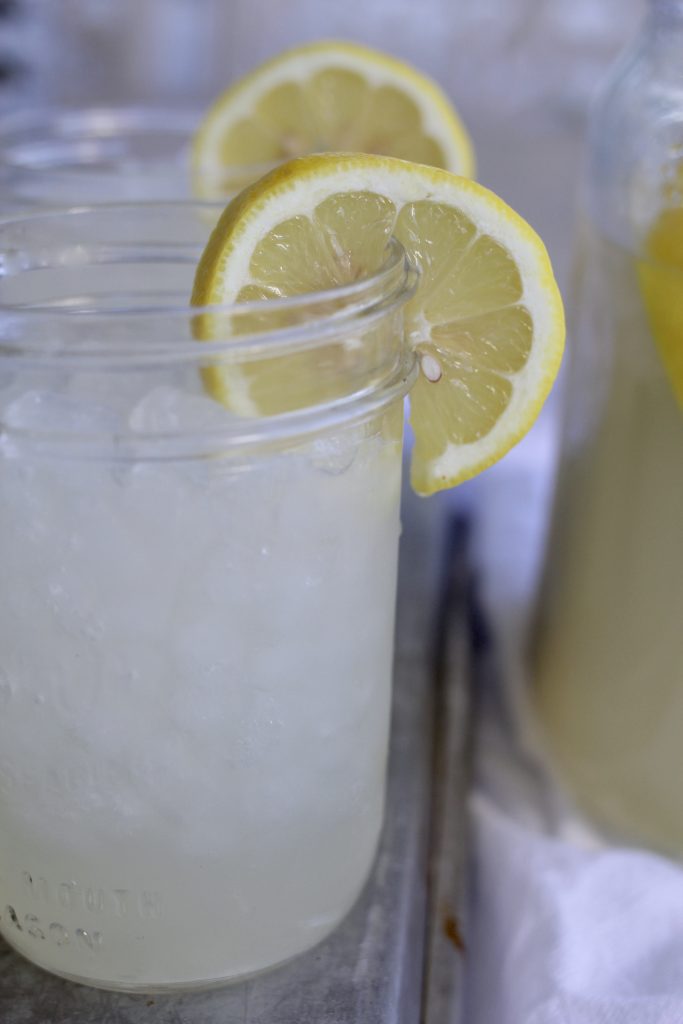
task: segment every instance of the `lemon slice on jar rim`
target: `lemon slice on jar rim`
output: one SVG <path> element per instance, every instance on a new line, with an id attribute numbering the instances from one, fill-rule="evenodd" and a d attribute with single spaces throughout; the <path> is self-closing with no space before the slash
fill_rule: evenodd
<path id="1" fill-rule="evenodd" d="M 467 130 L 450 101 L 437 84 L 411 66 L 384 53 L 356 44 L 337 41 L 321 41 L 290 49 L 254 69 L 225 91 L 209 108 L 195 136 L 192 149 L 192 170 L 195 192 L 202 198 L 218 197 L 254 177 L 253 168 L 265 168 L 294 157 L 313 152 L 340 150 L 379 153 L 441 167 L 465 176 L 474 176 L 474 154 Z"/>
<path id="2" fill-rule="evenodd" d="M 410 419 L 415 438 L 411 462 L 411 485 L 423 496 L 465 481 L 497 461 L 527 432 L 536 419 L 557 375 L 564 345 L 564 320 L 562 303 L 545 247 L 533 229 L 497 196 L 476 183 L 441 170 L 375 154 L 316 154 L 283 164 L 237 196 L 224 211 L 199 262 L 191 300 L 200 306 L 309 294 L 348 283 L 381 267 L 390 237 L 396 237 L 420 273 L 418 288 L 404 308 L 405 329 L 421 370 L 410 392 Z M 234 395 L 247 396 L 250 411 L 265 416 L 279 411 L 259 402 L 259 378 L 268 368 L 255 365 L 245 370 L 236 388 L 231 366 L 215 366 L 205 372 L 205 384 L 213 397 L 234 409 Z M 211 339 L 211 318 L 199 317 L 198 337 Z M 278 381 L 282 393 L 287 393 L 287 373 Z"/>

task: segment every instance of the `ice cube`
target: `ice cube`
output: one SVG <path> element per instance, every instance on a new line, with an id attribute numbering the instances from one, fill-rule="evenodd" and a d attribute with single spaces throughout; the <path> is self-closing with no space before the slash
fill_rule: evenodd
<path id="1" fill-rule="evenodd" d="M 115 433 L 119 427 L 119 419 L 111 409 L 96 402 L 68 395 L 46 391 L 29 390 L 25 392 L 13 400 L 5 409 L 3 415 L 4 423 L 8 430 L 65 434 L 106 434 Z"/>
<path id="2" fill-rule="evenodd" d="M 155 388 L 146 394 L 133 408 L 129 417 L 129 426 L 135 433 L 156 434 L 167 434 L 207 432 L 225 430 L 227 423 L 228 413 L 222 406 L 207 396 L 189 393 L 164 384 Z"/>
<path id="3" fill-rule="evenodd" d="M 99 372 L 83 371 L 71 374 L 65 384 L 64 393 L 79 399 L 84 399 L 111 408 L 125 421 L 131 408 L 148 392 L 150 386 L 144 375 L 134 370 L 127 372 L 117 372 L 114 378 L 106 369 Z"/>
<path id="4" fill-rule="evenodd" d="M 364 427 L 345 427 L 336 435 L 318 438 L 312 444 L 312 463 L 319 470 L 334 475 L 341 474 L 350 468 L 365 436 Z"/>

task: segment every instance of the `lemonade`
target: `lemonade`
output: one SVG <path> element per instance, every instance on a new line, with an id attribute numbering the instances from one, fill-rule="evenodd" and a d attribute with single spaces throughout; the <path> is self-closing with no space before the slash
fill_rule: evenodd
<path id="1" fill-rule="evenodd" d="M 0 834 L 0 902 L 3 934 L 16 948 L 55 972 L 120 988 L 156 988 L 170 982 L 197 985 L 257 971 L 314 944 L 336 924 L 355 900 L 371 863 L 381 827 L 389 716 L 400 475 L 400 442 L 360 436 L 357 427 L 339 430 L 288 459 L 264 459 L 246 473 L 214 466 L 79 464 L 47 463 L 14 442 L 10 426 L 2 442 L 3 501 L 0 513 L 4 583 L 0 641 L 4 650 L 0 729 L 3 828 Z M 3 407 L 3 421 L 49 430 L 49 412 L 35 414 L 38 401 L 49 407 L 50 396 L 31 391 Z M 132 420 L 183 417 L 183 396 L 153 391 L 130 410 Z M 72 416 L 86 415 L 74 400 Z"/>
<path id="2" fill-rule="evenodd" d="M 581 804 L 610 831 L 679 854 L 683 851 L 683 804 L 679 784 L 681 771 L 680 720 L 683 713 L 683 635 L 679 618 L 683 593 L 683 548 L 679 542 L 683 511 L 683 414 L 651 331 L 642 291 L 643 272 L 662 275 L 656 266 L 644 267 L 634 254 L 603 238 L 586 224 L 578 259 L 580 314 L 575 333 L 576 352 L 569 386 L 562 473 L 559 480 L 545 589 L 541 599 L 536 699 L 551 748 Z"/>
<path id="3" fill-rule="evenodd" d="M 221 214 L 208 204 L 85 208 L 1 224 L 0 335 L 0 445 L 2 584 L 0 591 L 0 923 L 3 935 L 33 961 L 67 977 L 103 987 L 147 991 L 217 985 L 270 967 L 313 945 L 341 921 L 368 876 L 381 827 L 389 721 L 404 397 L 409 391 L 415 436 L 411 474 L 417 491 L 427 494 L 466 478 L 502 456 L 533 423 L 557 372 L 563 345 L 563 309 L 544 246 L 528 225 L 487 189 L 441 170 L 363 153 L 292 160 L 239 195 Z"/>
<path id="4" fill-rule="evenodd" d="M 402 263 L 385 283 L 375 278 L 334 325 L 317 318 L 319 357 L 346 351 L 345 400 L 247 423 L 207 396 L 200 371 L 232 353 L 213 353 L 193 339 L 188 299 L 198 252 L 211 224 L 206 210 L 151 207 L 47 216 L 1 229 L 0 245 L 17 258 L 2 282 L 0 432 L 2 588 L 0 602 L 0 813 L 0 925 L 5 938 L 38 964 L 75 979 L 130 990 L 201 986 L 256 972 L 316 943 L 336 925 L 355 900 L 370 868 L 381 827 L 390 703 L 401 467 L 402 397 L 412 378 L 412 360 L 404 356 L 400 309 L 408 292 Z M 269 351 L 310 341 L 301 325 L 298 336 L 267 335 Z M 366 315 L 372 319 L 375 362 L 362 365 Z M 243 367 L 259 347 L 241 335 L 235 357 Z M 30 295 L 33 308 L 8 307 Z M 153 290 L 165 279 L 172 291 Z"/>

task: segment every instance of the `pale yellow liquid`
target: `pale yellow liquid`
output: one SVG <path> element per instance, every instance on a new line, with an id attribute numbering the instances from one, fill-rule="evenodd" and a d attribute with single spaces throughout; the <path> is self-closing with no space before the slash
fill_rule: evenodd
<path id="1" fill-rule="evenodd" d="M 402 407 L 399 401 L 391 423 L 344 424 L 294 449 L 232 465 L 227 457 L 117 463 L 37 457 L 8 433 L 0 439 L 0 565 L 0 873 L 0 932 L 18 951 L 48 970 L 91 985 L 135 991 L 206 987 L 258 973 L 316 944 L 339 923 L 356 899 L 370 871 L 382 823 L 389 724 L 399 519 Z M 130 417 L 185 417 L 188 434 L 211 400 L 161 387 L 146 394 Z M 71 417 L 87 416 L 87 382 L 72 381 L 72 397 L 18 395 L 0 414 L 10 421 L 37 404 L 42 417 L 61 408 Z"/>
<path id="2" fill-rule="evenodd" d="M 567 399 L 566 442 L 555 507 L 545 586 L 540 607 L 535 698 L 552 752 L 581 805 L 612 834 L 683 856 L 683 417 L 657 353 L 642 305 L 634 257 L 588 231 L 583 238 L 580 265 L 579 310 L 573 340 L 576 349 Z"/>

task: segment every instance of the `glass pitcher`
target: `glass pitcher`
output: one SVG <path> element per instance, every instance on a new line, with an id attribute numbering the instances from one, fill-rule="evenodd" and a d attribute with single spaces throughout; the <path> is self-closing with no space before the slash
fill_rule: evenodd
<path id="1" fill-rule="evenodd" d="M 535 655 L 535 702 L 550 750 L 579 803 L 610 835 L 683 856 L 683 744 L 680 737 L 683 718 L 683 59 L 683 1 L 653 0 L 639 37 L 612 74 L 595 107 L 589 135 L 589 159 L 583 189 L 572 338 L 574 348 L 567 386 L 563 446 Z"/>

